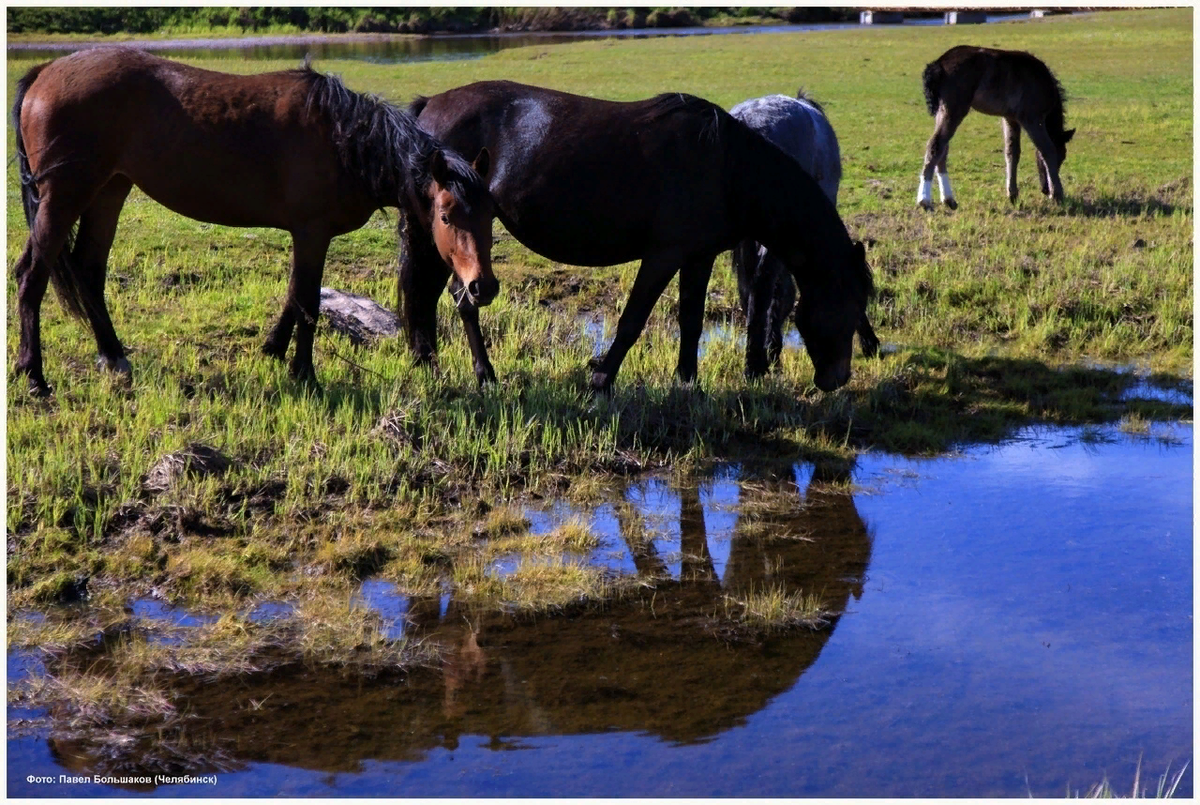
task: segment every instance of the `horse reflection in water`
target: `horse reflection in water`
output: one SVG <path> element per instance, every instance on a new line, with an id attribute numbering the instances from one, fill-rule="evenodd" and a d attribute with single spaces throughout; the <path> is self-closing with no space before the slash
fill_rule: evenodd
<path id="1" fill-rule="evenodd" d="M 640 593 L 573 614 L 533 618 L 483 611 L 466 602 L 432 597 L 410 601 L 408 635 L 439 642 L 445 649 L 442 670 L 421 670 L 374 682 L 298 667 L 240 680 L 236 685 L 189 684 L 177 705 L 191 714 L 187 735 L 230 763 L 267 762 L 333 772 L 356 771 L 363 760 L 420 761 L 433 748 L 456 748 L 462 736 L 487 736 L 496 749 L 533 736 L 586 734 L 619 730 L 653 735 L 673 743 L 699 743 L 741 724 L 791 687 L 816 660 L 838 624 L 838 613 L 820 630 L 801 628 L 748 635 L 734 630 L 728 602 L 770 587 L 819 595 L 828 611 L 843 613 L 852 597 L 860 597 L 873 541 L 848 492 L 835 482 L 847 480 L 848 472 L 816 472 L 803 495 L 793 468 L 744 467 L 738 482 L 738 514 L 722 573 L 715 562 L 699 487 L 685 486 L 678 496 L 679 556 L 661 554 L 629 496 L 616 506 L 621 540 L 646 587 Z M 59 742 L 52 744 L 60 763 L 93 772 L 110 770 L 116 762 L 108 746 Z M 122 755 L 121 768 L 159 768 L 154 759 L 169 750 L 146 740 Z"/>

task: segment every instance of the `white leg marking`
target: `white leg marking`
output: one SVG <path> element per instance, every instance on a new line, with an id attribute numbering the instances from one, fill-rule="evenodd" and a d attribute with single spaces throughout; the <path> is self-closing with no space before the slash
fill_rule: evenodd
<path id="1" fill-rule="evenodd" d="M 920 182 L 917 197 L 917 204 L 932 204 L 932 184 L 931 180 L 922 178 Z"/>
<path id="2" fill-rule="evenodd" d="M 942 202 L 953 201 L 954 197 L 948 174 L 944 174 L 939 171 L 936 173 L 938 180 L 940 193 Z"/>

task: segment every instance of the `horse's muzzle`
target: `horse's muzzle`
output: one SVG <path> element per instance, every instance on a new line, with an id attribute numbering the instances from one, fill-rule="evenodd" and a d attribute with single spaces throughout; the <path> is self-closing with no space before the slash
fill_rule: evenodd
<path id="1" fill-rule="evenodd" d="M 498 294 L 500 285 L 498 280 L 494 277 L 473 280 L 467 284 L 466 288 L 469 301 L 476 306 L 481 307 L 490 304 Z"/>
<path id="2" fill-rule="evenodd" d="M 838 362 L 824 371 L 818 372 L 814 378 L 815 385 L 823 392 L 832 392 L 845 385 L 849 382 L 851 376 L 850 361 L 838 361 Z"/>

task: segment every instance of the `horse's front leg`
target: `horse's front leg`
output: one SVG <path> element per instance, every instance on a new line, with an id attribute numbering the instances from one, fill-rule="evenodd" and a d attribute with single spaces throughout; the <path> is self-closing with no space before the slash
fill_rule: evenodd
<path id="1" fill-rule="evenodd" d="M 456 305 L 467 338 L 473 361 L 473 366 L 478 383 L 481 387 L 489 383 L 496 383 L 497 377 L 488 357 L 486 344 L 479 322 L 479 309 L 465 298 L 463 285 L 458 278 L 454 277 L 450 286 L 450 292 L 455 300 L 463 300 Z"/>
<path id="2" fill-rule="evenodd" d="M 1063 190 L 1059 176 L 1060 163 L 1058 157 L 1058 151 L 1043 122 L 1039 121 L 1031 124 L 1026 122 L 1025 129 L 1038 152 L 1039 178 L 1043 194 L 1049 196 L 1055 201 L 1061 203 L 1064 197 Z"/>
<path id="3" fill-rule="evenodd" d="M 704 308 L 715 255 L 698 258 L 684 264 L 680 269 L 678 319 L 680 334 L 680 342 L 676 373 L 680 380 L 686 383 L 694 383 L 698 369 L 698 347 L 703 327 Z"/>
<path id="4" fill-rule="evenodd" d="M 734 247 L 732 255 L 732 264 L 737 280 L 740 300 L 747 324 L 746 329 L 745 376 L 749 379 L 760 377 L 765 374 L 768 368 L 766 341 L 767 314 L 770 303 L 768 278 L 764 277 L 765 250 L 754 240 L 743 240 Z"/>
<path id="5" fill-rule="evenodd" d="M 767 265 L 765 270 L 773 279 L 769 302 L 766 331 L 767 338 L 766 355 L 769 369 L 778 366 L 781 361 L 783 338 L 783 330 L 796 304 L 797 289 L 790 272 L 782 261 L 767 253 L 765 259 Z"/>
<path id="6" fill-rule="evenodd" d="M 593 390 L 605 393 L 610 390 L 624 357 L 642 331 L 653 307 L 680 265 L 680 254 L 660 254 L 644 258 L 640 267 L 625 307 L 619 320 L 613 342 L 604 356 L 588 363 L 594 369 L 590 385 Z"/>
<path id="7" fill-rule="evenodd" d="M 320 287 L 330 236 L 320 232 L 298 231 L 293 233 L 293 265 L 289 283 L 287 305 L 291 311 L 295 326 L 295 348 L 289 369 L 290 376 L 319 390 L 313 363 L 313 345 L 320 303 Z"/>
<path id="8" fill-rule="evenodd" d="M 878 353 L 880 342 L 865 312 L 864 312 L 860 320 L 857 330 L 860 341 L 860 347 L 864 356 L 869 357 L 873 357 Z"/>
<path id="9" fill-rule="evenodd" d="M 1015 202 L 1018 196 L 1017 175 L 1017 169 L 1020 156 L 1020 126 L 1018 120 L 1011 118 L 1003 118 L 1002 122 L 1004 138 L 1006 167 L 1006 190 L 1010 202 Z M 1039 173 L 1042 169 L 1041 163 L 1039 159 Z M 1045 188 L 1045 182 L 1043 178 L 1043 188 Z"/>
<path id="10" fill-rule="evenodd" d="M 295 318 L 291 305 L 285 300 L 284 306 L 276 323 L 273 327 L 267 339 L 260 348 L 263 354 L 281 360 L 285 359 L 287 350 L 294 330 Z"/>
<path id="11" fill-rule="evenodd" d="M 1040 188 L 1043 195 L 1049 197 L 1051 194 L 1051 186 L 1049 178 L 1049 172 L 1045 161 L 1040 152 L 1036 152 L 1036 161 Z"/>
<path id="12" fill-rule="evenodd" d="M 402 243 L 398 280 L 398 295 L 400 312 L 408 343 L 418 365 L 435 365 L 437 349 L 437 304 L 451 272 L 437 251 L 429 235 L 411 219 L 407 219 L 401 235 Z"/>

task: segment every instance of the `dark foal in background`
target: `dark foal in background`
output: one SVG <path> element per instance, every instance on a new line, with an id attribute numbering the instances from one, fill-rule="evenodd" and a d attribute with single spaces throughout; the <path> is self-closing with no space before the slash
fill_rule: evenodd
<path id="1" fill-rule="evenodd" d="M 1061 203 L 1064 195 L 1058 171 L 1066 157 L 1066 146 L 1076 130 L 1064 130 L 1064 99 L 1060 84 L 1045 64 L 1029 53 L 962 45 L 952 48 L 926 66 L 923 76 L 924 92 L 929 113 L 936 116 L 935 129 L 928 143 L 916 202 L 925 209 L 933 209 L 931 185 L 934 173 L 938 174 L 942 202 L 952 210 L 957 207 L 950 184 L 946 165 L 949 143 L 959 125 L 970 109 L 1003 118 L 1006 164 L 1006 187 L 1010 202 L 1017 198 L 1016 171 L 1020 153 L 1020 129 L 1024 129 L 1036 148 L 1039 179 L 1042 193 Z"/>
<path id="2" fill-rule="evenodd" d="M 838 388 L 849 380 L 853 336 L 874 288 L 862 245 L 852 241 L 835 208 L 811 177 L 790 157 L 712 103 L 686 94 L 668 94 L 637 102 L 612 102 L 504 81 L 488 81 L 457 88 L 411 105 L 420 125 L 451 147 L 470 153 L 486 147 L 493 156 L 489 184 L 499 219 L 519 242 L 554 261 L 581 266 L 605 266 L 641 259 L 641 264 L 609 350 L 592 362 L 591 388 L 607 392 L 666 284 L 678 273 L 680 345 L 676 373 L 686 383 L 696 378 L 698 346 L 711 267 L 716 256 L 748 237 L 765 244 L 789 267 L 802 296 L 797 322 L 815 368 L 815 382 L 823 391 Z M 432 361 L 436 354 L 436 305 L 447 278 L 424 231 L 406 231 L 399 281 L 407 333 L 419 360 Z M 480 330 L 476 305 L 457 299 L 480 383 L 495 379 Z"/>
<path id="3" fill-rule="evenodd" d="M 399 206 L 408 222 L 430 240 L 440 275 L 452 270 L 474 305 L 486 305 L 499 290 L 490 268 L 492 204 L 479 172 L 486 173 L 488 156 L 482 153 L 475 168 L 418 127 L 407 112 L 373 97 L 351 92 L 337 79 L 309 69 L 245 76 L 206 71 L 126 48 L 101 48 L 79 52 L 33 68 L 18 82 L 13 112 L 23 205 L 31 233 L 15 268 L 21 331 L 16 371 L 27 375 L 33 392 L 48 395 L 41 354 L 40 307 L 48 282 L 52 282 L 65 309 L 90 323 L 104 368 L 130 375 L 124 348 L 115 333 L 104 298 L 107 261 L 123 203 L 135 184 L 158 203 L 184 216 L 214 224 L 279 228 L 292 234 L 293 257 L 285 307 L 262 350 L 282 359 L 296 330 L 291 376 L 316 384 L 311 351 L 324 263 L 331 238 L 362 227 L 377 208 Z"/>
<path id="4" fill-rule="evenodd" d="M 762 135 L 797 161 L 835 206 L 842 173 L 839 144 L 835 133 L 820 104 L 800 90 L 795 98 L 777 94 L 752 99 L 739 103 L 730 110 L 731 115 Z M 732 249 L 732 266 L 737 279 L 740 302 L 747 320 L 745 371 L 747 378 L 760 377 L 779 362 L 782 350 L 783 328 L 795 305 L 796 293 L 795 285 L 785 265 L 762 245 L 752 240 L 743 240 Z M 863 355 L 874 356 L 880 344 L 865 314 L 858 329 Z"/>

